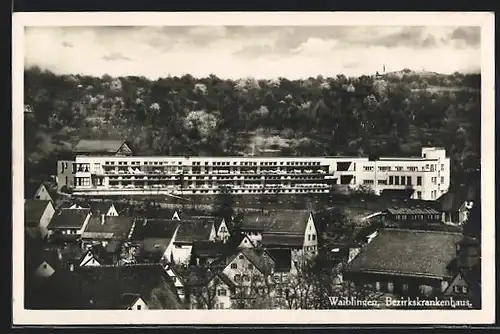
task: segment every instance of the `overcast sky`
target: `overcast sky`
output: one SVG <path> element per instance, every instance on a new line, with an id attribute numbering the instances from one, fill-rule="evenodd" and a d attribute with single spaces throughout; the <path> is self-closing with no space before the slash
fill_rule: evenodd
<path id="1" fill-rule="evenodd" d="M 206 76 L 212 73 L 223 78 L 255 77 L 260 78 L 286 77 L 292 79 L 321 75 L 328 76 L 343 74 L 350 76 L 373 74 L 385 64 L 387 72 L 406 68 L 446 73 L 480 71 L 480 27 L 416 27 L 304 26 L 282 27 L 262 26 L 116 27 L 90 27 L 30 27 L 25 29 L 25 66 L 37 65 L 60 74 L 70 73 L 102 76 L 106 73 L 113 76 L 142 75 L 152 79 L 169 75 L 178 76 L 188 73 L 196 77 Z"/>

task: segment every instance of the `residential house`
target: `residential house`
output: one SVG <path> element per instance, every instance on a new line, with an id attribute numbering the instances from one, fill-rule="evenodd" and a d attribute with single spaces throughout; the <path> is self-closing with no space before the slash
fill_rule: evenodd
<path id="1" fill-rule="evenodd" d="M 208 220 L 178 220 L 179 228 L 174 240 L 174 246 L 172 250 L 172 257 L 174 262 L 179 263 L 186 263 L 190 261 L 192 248 L 195 241 L 209 241 L 207 240 L 215 241 L 215 226 Z"/>
<path id="2" fill-rule="evenodd" d="M 130 156 L 134 154 L 128 142 L 123 140 L 84 140 L 79 141 L 73 148 L 73 155 L 87 155 L 120 156 Z"/>
<path id="3" fill-rule="evenodd" d="M 212 221 L 214 225 L 215 235 L 215 240 L 225 242 L 228 240 L 231 235 L 229 229 L 229 227 L 226 221 L 223 217 L 211 216 L 196 216 L 190 215 L 188 219 L 193 220 L 207 220 Z"/>
<path id="4" fill-rule="evenodd" d="M 25 188 L 25 199 L 29 199 L 49 201 L 53 203 L 57 197 L 57 195 L 52 189 L 48 182 L 27 182 Z"/>
<path id="5" fill-rule="evenodd" d="M 383 212 L 387 220 L 392 222 L 401 223 L 421 222 L 423 221 L 432 223 L 433 222 L 441 222 L 441 212 L 440 212 L 433 208 L 389 208 Z"/>
<path id="6" fill-rule="evenodd" d="M 112 263 L 116 263 L 120 260 L 120 256 L 123 244 L 127 241 L 135 220 L 133 217 L 117 216 L 107 216 L 102 214 L 100 215 L 92 215 L 81 236 L 83 250 L 89 249 L 97 244 L 103 246 L 109 256 L 113 259 Z"/>
<path id="7" fill-rule="evenodd" d="M 24 212 L 25 229 L 34 237 L 40 237 L 43 239 L 47 236 L 48 232 L 47 228 L 55 212 L 54 206 L 50 200 L 41 200 L 25 199 Z"/>
<path id="8" fill-rule="evenodd" d="M 469 212 L 474 204 L 476 197 L 476 193 L 475 188 L 471 187 L 467 188 L 463 187 L 454 191 L 450 191 L 444 194 L 437 200 L 440 206 L 440 210 L 442 213 L 441 219 L 443 223 L 461 225 L 467 220 Z"/>
<path id="9" fill-rule="evenodd" d="M 275 262 L 269 253 L 264 249 L 259 249 L 254 248 L 250 249 L 242 249 L 238 250 L 224 260 L 222 266 L 218 263 L 214 262 L 213 268 L 219 268 L 221 272 L 227 276 L 236 286 L 236 291 L 232 303 L 238 308 L 255 308 L 259 304 L 264 303 L 269 300 L 273 293 L 274 282 L 272 280 L 272 276 L 274 272 Z"/>
<path id="10" fill-rule="evenodd" d="M 48 226 L 49 236 L 52 240 L 57 241 L 69 242 L 74 241 L 79 241 L 81 236 L 87 225 L 90 219 L 91 215 L 90 209 L 62 209 L 55 213 L 51 221 Z"/>
<path id="11" fill-rule="evenodd" d="M 261 245 L 266 248 L 291 248 L 294 261 L 303 256 L 316 256 L 318 252 L 318 242 L 317 231 L 313 215 L 311 212 L 303 210 L 300 211 L 286 210 L 274 212 L 269 214 L 255 213 L 246 214 L 243 218 L 241 226 L 241 231 L 249 237 L 255 245 Z"/>
<path id="12" fill-rule="evenodd" d="M 456 245 L 462 238 L 461 234 L 446 232 L 393 229 L 382 229 L 372 241 L 363 247 L 361 251 L 349 264 L 343 274 L 345 280 L 352 282 L 356 285 L 368 287 L 375 290 L 399 295 L 418 296 L 436 296 L 441 294 L 448 286 L 450 280 L 454 274 L 454 264 L 456 256 Z"/>
<path id="13" fill-rule="evenodd" d="M 190 267 L 188 274 L 187 272 L 185 285 L 186 289 L 186 299 L 191 309 L 230 309 L 234 307 L 234 298 L 237 286 L 233 281 L 222 272 L 217 271 L 213 271 L 208 267 L 195 267 Z"/>
<path id="14" fill-rule="evenodd" d="M 174 241 L 178 232 L 179 220 L 155 219 L 143 218 L 145 219 L 137 219 L 129 236 L 130 251 L 137 262 L 141 262 L 158 263 L 163 260 L 169 261 L 174 260 L 172 256 L 174 245 Z"/>
<path id="15" fill-rule="evenodd" d="M 175 265 L 173 265 L 169 262 L 165 262 L 164 267 L 165 270 L 168 275 L 174 284 L 178 296 L 182 303 L 185 299 L 185 290 L 184 277 L 181 272 L 181 271 L 177 269 Z"/>
<path id="16" fill-rule="evenodd" d="M 73 209 L 90 209 L 92 214 L 97 216 L 104 215 L 110 217 L 114 217 L 119 216 L 118 210 L 116 208 L 113 202 L 107 201 L 81 201 L 68 204 L 63 204 L 66 208 Z"/>
<path id="17" fill-rule="evenodd" d="M 469 300 L 474 308 L 481 308 L 481 260 L 481 249 L 480 244 L 475 238 L 465 236 L 456 246 L 456 274 L 451 280 L 449 285 L 443 293 L 444 297 L 452 297 L 456 299 Z"/>
<path id="18" fill-rule="evenodd" d="M 122 295 L 121 304 L 121 309 L 130 310 L 147 310 L 148 308 L 146 303 L 143 299 L 139 294 L 131 293 L 126 293 Z"/>
<path id="19" fill-rule="evenodd" d="M 84 254 L 79 264 L 80 267 L 89 266 L 94 266 L 111 265 L 117 262 L 112 258 L 108 252 L 105 247 L 100 244 L 98 244 L 89 248 Z"/>
<path id="20" fill-rule="evenodd" d="M 52 309 L 74 309 L 83 310 L 87 309 L 102 310 L 126 310 L 131 309 L 135 310 L 152 309 L 181 309 L 181 304 L 176 294 L 174 285 L 160 264 L 135 264 L 120 266 L 92 266 L 76 267 L 72 270 L 60 271 L 56 272 L 38 292 L 40 307 Z M 130 295 L 135 295 L 141 298 L 134 298 Z"/>
<path id="21" fill-rule="evenodd" d="M 225 254 L 227 248 L 224 242 L 220 241 L 202 240 L 194 240 L 191 252 L 191 257 L 190 264 L 198 266 L 204 266 L 208 265 L 214 261 L 218 259 Z"/>

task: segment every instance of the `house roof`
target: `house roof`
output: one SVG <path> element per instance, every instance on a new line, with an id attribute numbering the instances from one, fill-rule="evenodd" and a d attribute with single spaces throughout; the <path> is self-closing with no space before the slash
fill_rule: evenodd
<path id="1" fill-rule="evenodd" d="M 126 309 L 127 309 L 133 305 L 137 300 L 141 298 L 142 297 L 138 294 L 132 293 L 124 293 L 121 298 L 121 307 L 119 308 Z"/>
<path id="2" fill-rule="evenodd" d="M 281 246 L 286 247 L 302 247 L 304 242 L 304 235 L 295 235 L 283 234 L 263 233 L 261 242 L 263 246 L 268 247 L 277 247 Z"/>
<path id="3" fill-rule="evenodd" d="M 218 230 L 221 224 L 224 219 L 223 217 L 214 216 L 208 215 L 210 216 L 194 215 L 189 215 L 188 219 L 191 220 L 203 220 L 208 221 L 213 223 L 216 230 Z"/>
<path id="4" fill-rule="evenodd" d="M 226 245 L 222 242 L 218 242 L 207 240 L 195 240 L 193 243 L 192 254 L 198 257 L 217 257 L 224 254 L 226 250 Z"/>
<path id="5" fill-rule="evenodd" d="M 35 223 L 37 227 L 40 222 L 40 220 L 48 205 L 52 205 L 50 201 L 46 200 L 40 200 L 26 199 L 24 207 L 24 218 L 26 226 L 33 226 Z"/>
<path id="6" fill-rule="evenodd" d="M 309 211 L 303 210 L 281 210 L 279 211 L 271 212 L 267 214 L 265 213 L 249 213 L 244 215 L 241 228 L 245 230 L 259 230 L 271 233 L 302 234 L 303 234 L 307 225 L 308 219 L 311 214 Z"/>
<path id="7" fill-rule="evenodd" d="M 290 271 L 291 267 L 292 260 L 291 253 L 291 249 L 282 249 L 280 248 L 272 249 L 266 248 L 267 251 L 274 260 L 275 264 L 275 271 L 278 272 L 286 272 Z"/>
<path id="8" fill-rule="evenodd" d="M 137 219 L 134 228 L 131 235 L 130 240 L 135 241 L 140 241 L 151 238 L 152 239 L 170 239 L 173 237 L 176 230 L 179 224 L 179 220 L 161 219 Z"/>
<path id="9" fill-rule="evenodd" d="M 97 202 L 95 201 L 91 201 L 87 203 L 85 207 L 89 207 L 90 208 L 92 213 L 95 214 L 107 214 L 111 207 L 114 206 L 113 202 L 107 201 L 101 201 Z"/>
<path id="10" fill-rule="evenodd" d="M 391 197 L 396 198 L 401 198 L 408 199 L 412 196 L 415 191 L 413 188 L 408 187 L 404 189 L 386 189 L 382 190 L 380 195 L 383 196 Z"/>
<path id="11" fill-rule="evenodd" d="M 76 294 L 79 305 L 75 305 L 79 309 L 119 309 L 123 307 L 123 298 L 125 294 L 133 294 L 138 295 L 147 302 L 153 299 L 162 303 L 161 308 L 156 305 L 148 305 L 149 308 L 178 309 L 180 305 L 176 292 L 173 291 L 173 285 L 170 279 L 161 265 L 157 264 L 152 265 L 148 264 L 133 264 L 135 265 L 86 267 L 76 268 L 74 272 L 69 275 L 59 275 L 59 282 L 63 285 L 67 284 L 69 279 L 76 289 L 73 293 Z M 162 287 L 162 298 L 153 298 L 156 289 Z"/>
<path id="12" fill-rule="evenodd" d="M 213 225 L 211 222 L 204 220 L 180 220 L 179 223 L 179 228 L 174 242 L 183 243 L 191 243 L 195 241 L 208 240 L 210 235 L 211 230 Z"/>
<path id="13" fill-rule="evenodd" d="M 73 149 L 73 153 L 108 153 L 113 154 L 117 152 L 127 141 L 121 140 L 85 140 L 85 139 L 78 142 Z"/>
<path id="14" fill-rule="evenodd" d="M 451 191 L 444 194 L 437 199 L 440 206 L 441 211 L 446 212 L 453 212 L 458 211 L 465 201 L 475 201 L 475 189 L 472 187 L 462 187 L 455 191 Z"/>
<path id="15" fill-rule="evenodd" d="M 429 277 L 449 277 L 448 265 L 455 259 L 456 253 L 456 243 L 460 241 L 463 236 L 459 233 L 390 229 L 386 229 L 380 231 L 376 237 L 362 249 L 358 256 L 351 263 L 349 269 L 352 272 L 379 273 L 397 275 Z"/>
<path id="16" fill-rule="evenodd" d="M 262 273 L 266 275 L 271 274 L 272 270 L 274 266 L 274 261 L 264 249 L 258 249 L 253 248 L 249 249 L 244 249 L 241 251 L 254 266 Z"/>
<path id="17" fill-rule="evenodd" d="M 86 218 L 90 213 L 90 209 L 63 209 L 56 213 L 53 217 L 51 221 L 48 226 L 49 229 L 79 228 L 81 228 L 85 222 Z"/>
<path id="18" fill-rule="evenodd" d="M 102 223 L 102 217 L 93 215 L 91 216 L 87 225 L 82 235 L 82 238 L 97 239 L 109 239 L 113 238 L 126 239 L 133 225 L 134 221 L 133 217 L 120 216 L 104 217 L 104 223 Z"/>
<path id="19" fill-rule="evenodd" d="M 440 214 L 440 212 L 432 208 L 391 208 L 387 209 L 387 212 L 393 215 L 399 214 L 400 215 L 413 215 L 411 214 L 417 215 Z"/>

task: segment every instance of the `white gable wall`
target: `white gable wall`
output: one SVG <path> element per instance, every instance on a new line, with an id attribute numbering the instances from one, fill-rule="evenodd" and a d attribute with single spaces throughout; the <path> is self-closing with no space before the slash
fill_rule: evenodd
<path id="1" fill-rule="evenodd" d="M 147 305 L 143 299 L 142 298 L 138 298 L 130 308 L 130 310 L 146 310 L 148 309 Z"/>
<path id="2" fill-rule="evenodd" d="M 313 218 L 311 214 L 310 213 L 304 234 L 304 245 L 303 243 L 304 250 L 306 254 L 316 255 L 318 250 L 317 248 L 318 244 L 318 237 L 317 232 Z"/>
<path id="3" fill-rule="evenodd" d="M 35 194 L 34 199 L 39 200 L 46 200 L 53 201 L 53 199 L 51 197 L 44 184 L 41 184 L 37 190 Z"/>
<path id="4" fill-rule="evenodd" d="M 39 226 L 41 237 L 44 238 L 48 235 L 48 228 L 47 228 L 55 212 L 55 210 L 52 204 L 52 202 L 49 202 L 40 220 Z"/>
<path id="5" fill-rule="evenodd" d="M 38 277 L 49 277 L 53 275 L 55 271 L 55 269 L 50 266 L 46 261 L 43 261 L 40 265 L 35 272 L 35 275 Z"/>
<path id="6" fill-rule="evenodd" d="M 225 242 L 229 239 L 230 235 L 229 231 L 224 219 L 222 219 L 222 221 L 217 232 L 217 238 L 222 241 Z"/>
<path id="7" fill-rule="evenodd" d="M 106 216 L 118 216 L 118 213 L 114 205 L 112 203 L 107 213 L 106 212 Z"/>

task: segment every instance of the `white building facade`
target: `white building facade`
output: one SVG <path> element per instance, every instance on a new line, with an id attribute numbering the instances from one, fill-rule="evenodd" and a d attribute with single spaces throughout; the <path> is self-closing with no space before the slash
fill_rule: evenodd
<path id="1" fill-rule="evenodd" d="M 73 194 L 93 196 L 100 195 L 160 195 L 164 194 L 183 195 L 203 195 L 220 193 L 222 187 L 234 194 L 283 194 L 328 193 L 333 184 L 344 185 L 352 189 L 362 186 L 369 186 L 378 194 L 387 189 L 404 189 L 411 186 L 414 190 L 413 198 L 428 200 L 434 200 L 447 191 L 450 183 L 450 161 L 444 148 L 423 147 L 420 157 L 400 158 L 380 158 L 373 160 L 365 157 L 181 157 L 77 155 L 73 161 L 58 161 L 58 189 L 67 186 L 73 190 Z"/>

